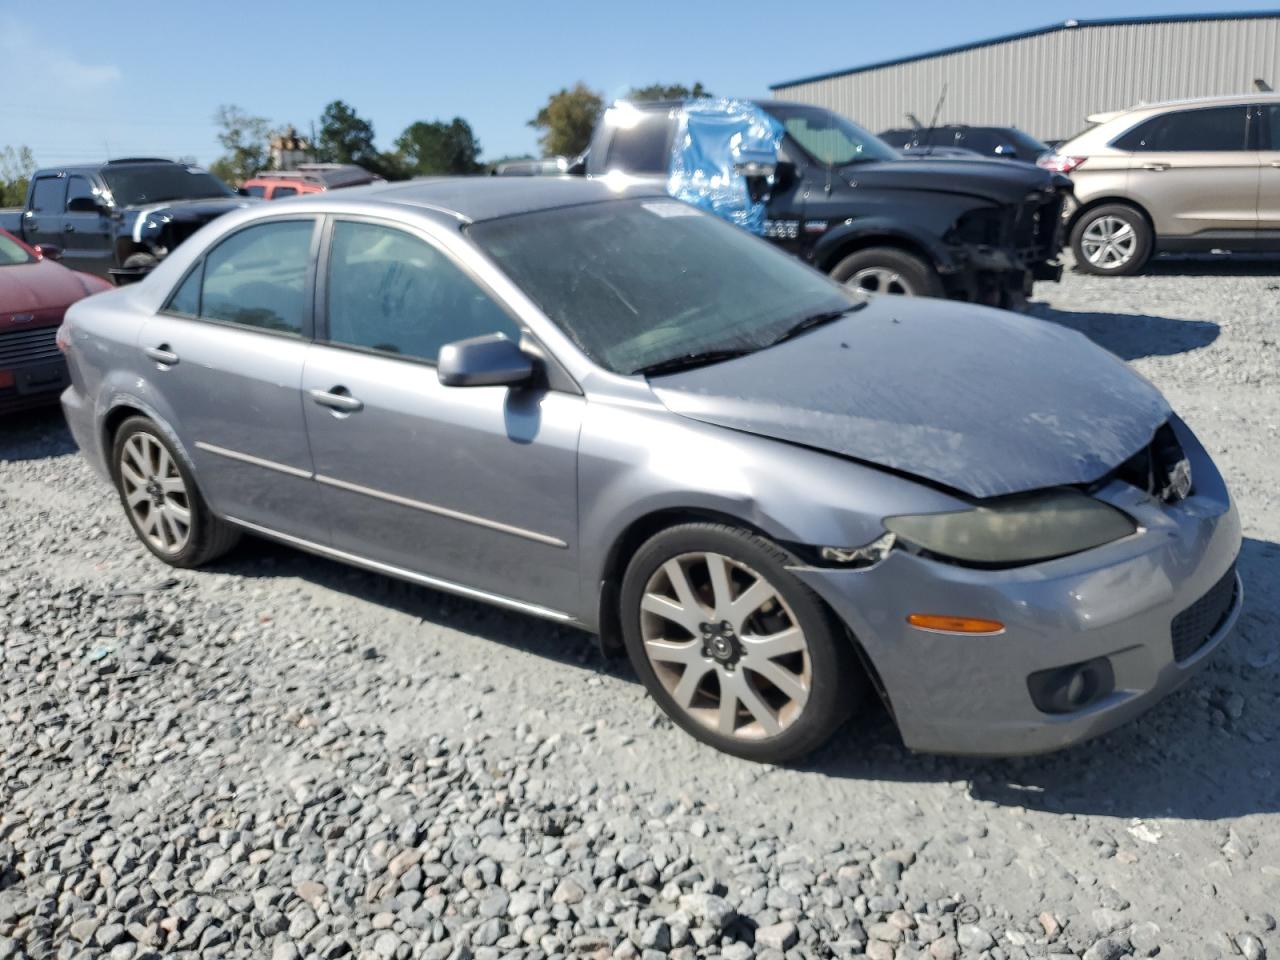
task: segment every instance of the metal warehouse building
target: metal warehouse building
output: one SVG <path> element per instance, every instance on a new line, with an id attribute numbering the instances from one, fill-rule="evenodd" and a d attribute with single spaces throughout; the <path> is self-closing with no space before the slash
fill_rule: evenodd
<path id="1" fill-rule="evenodd" d="M 1087 115 L 1162 100 L 1253 92 L 1256 79 L 1280 90 L 1280 11 L 1075 21 L 770 86 L 777 99 L 802 101 L 834 109 L 873 131 L 908 126 L 908 111 L 928 125 L 945 83 L 947 92 L 938 122 L 1018 127 L 1043 139 L 1063 139 L 1083 129 Z"/>

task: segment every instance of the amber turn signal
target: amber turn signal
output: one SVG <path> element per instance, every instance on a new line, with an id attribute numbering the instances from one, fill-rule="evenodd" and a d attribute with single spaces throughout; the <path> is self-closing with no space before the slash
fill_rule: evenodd
<path id="1" fill-rule="evenodd" d="M 1002 633 L 1005 627 L 1001 622 L 983 619 L 942 615 L 922 614 L 912 614 L 907 617 L 907 622 L 914 627 L 929 631 L 962 635 L 990 635 Z"/>

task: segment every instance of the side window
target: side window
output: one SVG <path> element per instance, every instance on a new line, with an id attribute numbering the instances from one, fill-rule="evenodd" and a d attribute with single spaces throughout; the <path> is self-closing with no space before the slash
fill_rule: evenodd
<path id="1" fill-rule="evenodd" d="M 314 219 L 267 222 L 248 227 L 225 239 L 206 255 L 199 311 L 200 317 L 293 334 L 301 333 L 308 298 L 306 285 L 311 261 L 311 247 Z"/>
<path id="2" fill-rule="evenodd" d="M 199 317 L 200 295 L 204 263 L 200 262 L 192 270 L 171 297 L 165 309 L 169 312 L 190 317 Z"/>
<path id="3" fill-rule="evenodd" d="M 273 190 L 272 199 L 279 199 L 297 194 L 296 188 L 289 186 L 276 186 Z"/>
<path id="4" fill-rule="evenodd" d="M 1154 118 L 1117 139 L 1114 144 L 1121 149 L 1142 152 L 1240 151 L 1246 149 L 1246 125 L 1247 107 L 1233 106 L 1181 111 Z"/>
<path id="5" fill-rule="evenodd" d="M 455 264 L 428 243 L 400 230 L 379 225 L 340 220 L 334 224 L 328 268 L 328 338 L 331 343 L 367 348 L 434 362 L 441 346 L 458 340 L 500 332 L 515 341 L 521 336 L 517 324 Z"/>
<path id="6" fill-rule="evenodd" d="M 85 199 L 94 200 L 94 195 L 91 183 L 85 177 L 77 176 L 69 176 L 67 180 L 67 193 L 65 201 L 68 211 L 72 205 L 72 201 L 78 199 Z"/>
<path id="7" fill-rule="evenodd" d="M 670 172 L 671 158 L 671 140 L 673 123 L 665 112 L 648 116 L 642 116 L 632 127 L 615 127 L 609 144 L 605 166 L 607 170 L 618 170 L 631 174 L 666 174 Z"/>
<path id="8" fill-rule="evenodd" d="M 65 178 L 47 177 L 40 177 L 35 182 L 32 194 L 32 209 L 35 213 L 50 214 L 59 214 L 63 212 L 66 189 L 66 182 Z"/>
<path id="9" fill-rule="evenodd" d="M 248 196 L 259 198 L 265 198 L 265 186 L 256 184 L 254 185 L 248 185 L 245 189 Z"/>
<path id="10" fill-rule="evenodd" d="M 1280 151 L 1280 106 L 1271 105 L 1262 108 L 1262 122 L 1269 135 L 1269 139 L 1265 141 L 1268 150 L 1275 151 Z"/>

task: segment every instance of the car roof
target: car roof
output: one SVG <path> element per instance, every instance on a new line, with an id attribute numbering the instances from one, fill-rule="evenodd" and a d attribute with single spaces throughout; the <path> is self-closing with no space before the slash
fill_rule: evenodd
<path id="1" fill-rule="evenodd" d="M 568 175 L 560 177 L 510 178 L 481 176 L 428 178 L 355 187 L 333 194 L 320 195 L 335 204 L 359 200 L 426 208 L 464 221 L 475 222 L 543 210 L 598 202 L 630 196 L 667 196 L 661 185 L 597 180 Z"/>
<path id="2" fill-rule="evenodd" d="M 1109 119 L 1137 112 L 1157 112 L 1175 108 L 1202 107 L 1221 105 L 1225 106 L 1264 103 L 1280 104 L 1280 93 L 1270 92 L 1256 92 L 1245 94 L 1176 99 L 1136 104 L 1124 110 L 1117 111 Z"/>

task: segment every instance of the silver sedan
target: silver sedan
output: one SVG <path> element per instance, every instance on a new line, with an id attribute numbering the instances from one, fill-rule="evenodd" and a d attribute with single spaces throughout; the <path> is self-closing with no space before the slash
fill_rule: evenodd
<path id="1" fill-rule="evenodd" d="M 113 485 L 141 542 L 166 563 L 193 568 L 223 554 L 246 532 L 397 577 L 597 632 L 608 652 L 626 651 L 648 690 L 683 729 L 725 751 L 768 762 L 796 758 L 821 744 L 868 698 L 883 697 L 911 749 L 1006 755 L 1060 748 L 1131 718 L 1187 679 L 1228 633 L 1243 600 L 1235 569 L 1241 529 L 1231 498 L 1207 452 L 1151 385 L 1076 333 L 1033 319 L 951 302 L 858 296 L 745 232 L 650 190 L 574 180 L 476 179 L 387 184 L 307 197 L 228 214 L 202 229 L 142 282 L 74 305 L 61 332 L 73 377 L 63 405 L 82 452 Z"/>

